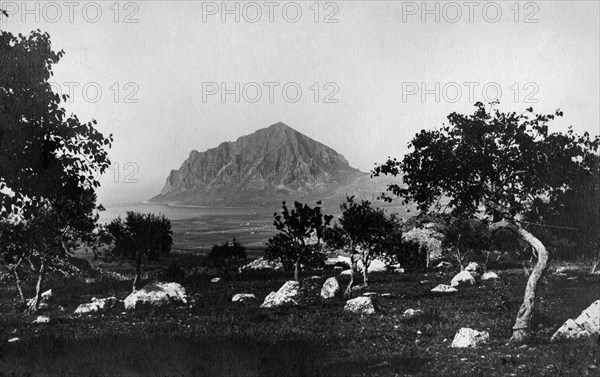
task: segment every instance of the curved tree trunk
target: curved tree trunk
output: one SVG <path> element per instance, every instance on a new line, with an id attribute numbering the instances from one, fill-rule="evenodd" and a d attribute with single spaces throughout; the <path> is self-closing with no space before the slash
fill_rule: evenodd
<path id="1" fill-rule="evenodd" d="M 14 275 L 16 283 L 16 286 L 22 302 L 26 302 L 22 289 L 20 278 L 18 273 L 18 269 L 21 264 L 23 260 L 22 256 L 17 263 L 13 266 L 12 267 L 12 271 Z"/>
<path id="2" fill-rule="evenodd" d="M 364 287 L 368 287 L 368 268 L 370 265 L 370 256 L 368 251 L 365 255 L 364 253 L 362 258 L 363 268 L 362 272 L 363 278 L 363 283 Z"/>
<path id="3" fill-rule="evenodd" d="M 537 262 L 527 281 L 523 302 L 520 308 L 513 328 L 513 332 L 509 342 L 522 342 L 530 336 L 529 329 L 536 296 L 537 284 L 547 266 L 548 258 L 548 252 L 542 243 L 533 235 L 518 225 L 504 221 L 489 225 L 492 232 L 501 229 L 508 229 L 512 231 L 532 246 L 538 257 Z"/>

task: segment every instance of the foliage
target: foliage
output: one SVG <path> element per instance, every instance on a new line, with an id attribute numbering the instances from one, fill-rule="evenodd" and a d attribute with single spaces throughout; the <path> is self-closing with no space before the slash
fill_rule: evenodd
<path id="1" fill-rule="evenodd" d="M 299 280 L 299 272 L 301 263 L 305 263 L 310 264 L 318 255 L 320 248 L 320 240 L 322 239 L 324 230 L 330 223 L 332 216 L 323 214 L 320 206 L 312 207 L 298 202 L 294 202 L 294 207 L 290 210 L 283 201 L 282 206 L 282 214 L 274 213 L 274 225 L 279 232 L 279 234 L 268 240 L 268 246 L 269 252 L 265 256 L 272 259 L 279 257 L 286 260 L 293 261 L 294 265 L 294 274 L 295 280 Z M 311 237 L 315 238 L 314 242 L 310 241 Z M 322 204 L 318 200 L 317 205 Z"/>
<path id="2" fill-rule="evenodd" d="M 489 114 L 483 104 L 476 102 L 476 112 L 471 116 L 452 113 L 448 116 L 449 124 L 433 130 L 421 130 L 408 145 L 413 150 L 400 161 L 390 158 L 384 163 L 375 167 L 372 173 L 375 177 L 381 174 L 402 175 L 405 187 L 393 183 L 387 189 L 394 195 L 401 196 L 405 202 L 414 201 L 422 212 L 427 212 L 444 197 L 450 198 L 446 206 L 453 215 L 469 217 L 481 211 L 496 221 L 525 212 L 536 198 L 553 203 L 568 190 L 572 189 L 575 179 L 590 172 L 590 166 L 600 143 L 600 137 L 590 138 L 589 133 L 579 136 L 570 129 L 567 133 L 549 132 L 548 122 L 564 114 L 558 109 L 554 115 L 533 114 L 533 109 L 529 108 L 524 114 L 494 112 Z M 391 200 L 391 196 L 383 195 L 384 199 Z"/>
<path id="3" fill-rule="evenodd" d="M 208 259 L 212 262 L 214 266 L 224 268 L 228 270 L 232 268 L 233 264 L 247 258 L 246 250 L 244 246 L 241 244 L 234 238 L 231 244 L 227 241 L 219 245 L 213 245 L 212 249 L 208 255 Z"/>
<path id="4" fill-rule="evenodd" d="M 474 219 L 448 217 L 445 228 L 445 235 L 443 243 L 443 251 L 447 256 L 457 260 L 462 270 L 469 261 L 483 262 L 487 259 L 483 251 L 489 251 L 491 244 L 491 234 L 488 229 L 487 221 Z"/>
<path id="5" fill-rule="evenodd" d="M 157 260 L 162 255 L 169 254 L 173 242 L 172 237 L 171 222 L 163 215 L 159 216 L 151 213 L 143 214 L 131 211 L 128 211 L 124 222 L 120 217 L 114 220 L 106 226 L 106 230 L 115 243 L 110 251 L 113 256 L 127 259 L 135 261 L 137 274 L 134 283 L 134 290 L 140 281 L 142 262 L 145 256 L 148 260 Z"/>
<path id="6" fill-rule="evenodd" d="M 14 227 L 10 232 L 3 231 L 3 236 L 9 232 L 12 237 L 1 242 L 14 245 L 6 249 L 5 257 L 11 260 L 37 262 L 39 275 L 36 296 L 30 309 L 36 310 L 44 278 L 46 266 L 56 260 L 64 260 L 75 247 L 94 244 L 95 239 L 92 233 L 97 223 L 97 210 L 101 210 L 102 206 L 97 206 L 94 191 L 99 185 L 98 178 L 110 165 L 106 149 L 111 146 L 112 136 L 106 138 L 95 128 L 96 120 L 84 124 L 73 114 L 68 116 L 60 103 L 69 100 L 67 95 L 60 96 L 53 92 L 49 80 L 53 73 L 53 67 L 64 55 L 63 51 L 56 52 L 52 50 L 49 35 L 38 30 L 26 36 L 0 31 L 0 119 L 0 214 L 8 223 L 2 227 Z"/>
<path id="7" fill-rule="evenodd" d="M 264 253 L 264 257 L 268 260 L 274 261 L 279 260 L 283 264 L 285 271 L 294 271 L 296 259 L 296 252 L 286 236 L 281 233 L 274 236 L 267 241 L 267 246 Z M 322 268 L 325 262 L 326 256 L 322 249 L 321 245 L 307 245 L 308 251 L 301 255 L 299 261 L 301 268 L 308 269 L 315 269 Z"/>

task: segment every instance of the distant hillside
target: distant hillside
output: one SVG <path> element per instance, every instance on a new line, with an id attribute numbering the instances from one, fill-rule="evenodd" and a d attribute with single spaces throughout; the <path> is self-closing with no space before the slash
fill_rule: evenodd
<path id="1" fill-rule="evenodd" d="M 370 179 L 370 175 L 350 166 L 345 157 L 329 147 L 310 138 L 282 123 L 278 123 L 241 137 L 236 142 L 226 142 L 204 152 L 192 151 L 179 169 L 171 171 L 160 194 L 149 200 L 158 203 L 214 206 L 269 205 L 284 200 L 291 201 L 298 200 L 304 202 L 322 200 L 326 203 L 337 204 L 344 200 L 346 195 L 354 195 L 359 198 L 373 201 L 387 186 L 389 182 L 398 182 L 399 179 L 382 178 Z"/>

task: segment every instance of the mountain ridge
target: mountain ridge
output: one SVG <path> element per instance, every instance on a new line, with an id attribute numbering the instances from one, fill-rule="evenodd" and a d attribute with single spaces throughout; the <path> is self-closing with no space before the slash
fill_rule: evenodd
<path id="1" fill-rule="evenodd" d="M 264 205 L 287 200 L 309 201 L 314 200 L 343 200 L 345 195 L 353 193 L 373 199 L 375 191 L 381 192 L 388 186 L 379 182 L 376 190 L 370 187 L 370 175 L 351 166 L 344 156 L 327 146 L 280 122 L 241 137 L 234 141 L 227 141 L 203 152 L 192 150 L 187 158 L 177 170 L 171 170 L 159 195 L 153 197 L 148 201 L 158 203 L 192 205 Z"/>

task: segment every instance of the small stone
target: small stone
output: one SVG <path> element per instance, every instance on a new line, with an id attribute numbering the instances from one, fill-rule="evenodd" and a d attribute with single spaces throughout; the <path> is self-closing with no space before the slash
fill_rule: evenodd
<path id="1" fill-rule="evenodd" d="M 7 340 L 9 341 L 7 342 L 11 343 L 16 342 L 20 340 L 20 338 L 16 337 L 12 338 Z"/>
<path id="2" fill-rule="evenodd" d="M 423 313 L 422 310 L 418 309 L 408 309 L 404 311 L 403 316 L 405 318 L 411 318 L 422 314 Z"/>
<path id="3" fill-rule="evenodd" d="M 431 290 L 431 292 L 451 293 L 458 292 L 458 290 L 457 289 L 453 287 L 448 285 L 440 284 Z"/>
<path id="4" fill-rule="evenodd" d="M 221 278 L 217 277 L 216 277 L 212 279 L 211 278 L 211 283 L 216 283 L 220 282 Z"/>
<path id="5" fill-rule="evenodd" d="M 481 280 L 485 281 L 488 280 L 492 280 L 499 279 L 499 276 L 495 273 L 490 271 L 485 273 L 481 276 Z"/>
<path id="6" fill-rule="evenodd" d="M 468 328 L 461 328 L 456 334 L 453 340 L 451 347 L 455 348 L 459 348 L 474 347 L 487 343 L 489 340 L 489 333 L 484 331 L 482 332 Z"/>
<path id="7" fill-rule="evenodd" d="M 254 294 L 242 293 L 238 293 L 232 297 L 232 302 L 241 302 L 249 300 L 255 300 L 256 298 Z"/>
<path id="8" fill-rule="evenodd" d="M 50 318 L 48 316 L 44 316 L 40 315 L 33 321 L 33 323 L 40 324 L 44 323 L 48 323 L 50 322 Z"/>
<path id="9" fill-rule="evenodd" d="M 419 335 L 422 335 L 422 333 L 419 329 L 416 333 Z"/>

